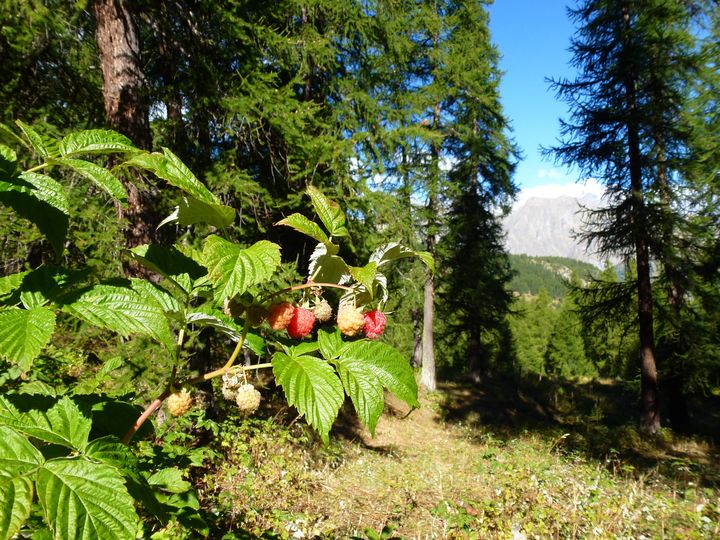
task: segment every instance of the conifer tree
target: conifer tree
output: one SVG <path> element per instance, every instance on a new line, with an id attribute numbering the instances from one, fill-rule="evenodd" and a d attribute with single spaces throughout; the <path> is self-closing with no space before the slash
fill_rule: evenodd
<path id="1" fill-rule="evenodd" d="M 653 433 L 660 425 L 654 319 L 658 293 L 651 280 L 651 263 L 652 259 L 669 260 L 664 248 L 668 243 L 668 229 L 675 215 L 669 210 L 676 201 L 668 194 L 672 175 L 671 168 L 687 149 L 687 137 L 677 118 L 685 103 L 684 94 L 690 63 L 689 4 L 664 0 L 587 0 L 569 14 L 580 25 L 572 42 L 573 64 L 580 71 L 576 80 L 554 81 L 559 96 L 570 104 L 571 120 L 561 123 L 563 141 L 554 151 L 561 163 L 578 166 L 582 173 L 600 179 L 605 185 L 608 208 L 588 213 L 584 238 L 603 254 L 619 254 L 635 261 L 637 270 L 636 289 L 642 401 L 642 426 Z"/>

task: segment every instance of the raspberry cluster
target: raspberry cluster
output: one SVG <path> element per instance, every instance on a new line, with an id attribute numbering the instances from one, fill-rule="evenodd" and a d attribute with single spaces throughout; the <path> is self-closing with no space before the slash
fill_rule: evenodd
<path id="1" fill-rule="evenodd" d="M 316 321 L 324 322 L 330 319 L 332 315 L 332 306 L 324 299 L 318 299 L 312 309 L 297 307 L 287 302 L 270 305 L 267 310 L 267 320 L 272 329 L 277 331 L 286 330 L 292 339 L 304 339 L 312 330 Z M 353 304 L 346 302 L 339 306 L 336 318 L 337 325 L 343 335 L 352 337 L 363 334 L 370 339 L 377 339 L 384 330 L 387 320 L 386 314 L 378 310 L 364 312 Z"/>

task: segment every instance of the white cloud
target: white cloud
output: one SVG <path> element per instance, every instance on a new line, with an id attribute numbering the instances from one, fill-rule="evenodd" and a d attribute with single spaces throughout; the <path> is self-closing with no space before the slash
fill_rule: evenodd
<path id="1" fill-rule="evenodd" d="M 553 168 L 547 169 L 541 168 L 537 173 L 538 178 L 549 178 L 558 180 L 561 179 L 567 179 L 568 177 L 567 175 L 558 170 Z"/>
<path id="2" fill-rule="evenodd" d="M 524 189 L 520 192 L 514 206 L 517 208 L 523 205 L 529 198 L 555 198 L 563 196 L 567 196 L 575 198 L 581 198 L 587 196 L 593 196 L 599 199 L 603 196 L 604 188 L 594 178 L 590 178 L 584 181 L 561 183 L 551 183 Z"/>

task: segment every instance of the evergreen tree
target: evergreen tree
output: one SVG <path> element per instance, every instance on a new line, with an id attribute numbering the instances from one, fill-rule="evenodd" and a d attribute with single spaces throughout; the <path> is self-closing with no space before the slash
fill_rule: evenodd
<path id="1" fill-rule="evenodd" d="M 580 71 L 576 80 L 555 81 L 554 86 L 571 107 L 571 121 L 560 124 L 564 139 L 559 147 L 552 149 L 561 162 L 578 166 L 582 173 L 600 179 L 606 186 L 607 208 L 589 213 L 585 238 L 604 254 L 620 254 L 635 260 L 637 271 L 636 289 L 643 411 L 641 424 L 650 432 L 656 431 L 660 425 L 654 326 L 654 296 L 651 278 L 651 261 L 654 256 L 661 258 L 667 241 L 665 232 L 674 215 L 668 211 L 671 200 L 663 199 L 662 184 L 671 180 L 670 167 L 687 149 L 687 140 L 683 126 L 677 123 L 678 112 L 683 108 L 688 70 L 690 12 L 687 4 L 664 0 L 587 0 L 570 14 L 580 25 L 571 47 L 574 56 L 573 63 Z"/>
<path id="2" fill-rule="evenodd" d="M 500 335 L 493 332 L 503 325 L 512 298 L 507 286 L 512 276 L 509 263 L 503 247 L 502 230 L 497 212 L 516 193 L 512 179 L 516 151 L 508 136 L 509 127 L 500 105 L 498 87 L 500 79 L 497 52 L 490 42 L 487 14 L 482 5 L 474 2 L 460 3 L 454 17 L 456 22 L 453 34 L 448 43 L 448 61 L 444 75 L 448 89 L 445 107 L 452 119 L 447 127 L 446 152 L 451 163 L 447 233 L 443 237 L 440 253 L 444 272 L 440 294 L 444 326 L 444 349 L 467 359 L 467 370 L 474 375 L 482 374 L 488 367 L 490 352 Z M 466 334 L 463 348 L 453 347 L 462 333 Z"/>

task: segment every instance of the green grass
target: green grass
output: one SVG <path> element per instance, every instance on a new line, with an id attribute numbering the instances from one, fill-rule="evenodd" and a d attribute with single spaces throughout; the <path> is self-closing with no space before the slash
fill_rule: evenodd
<path id="1" fill-rule="evenodd" d="M 720 461 L 715 442 L 705 436 L 679 437 L 666 430 L 650 438 L 633 428 L 633 389 L 609 383 L 489 380 L 478 386 L 444 385 L 439 392 L 422 397 L 423 406 L 406 417 L 407 411 L 392 398 L 373 440 L 347 415 L 341 419 L 330 446 L 324 448 L 288 409 L 265 409 L 266 420 L 239 423 L 232 433 L 222 437 L 222 458 L 206 473 L 200 490 L 203 507 L 212 509 L 228 538 L 260 537 L 295 538 L 380 538 L 382 528 L 390 524 L 383 537 L 428 538 L 715 538 L 720 534 Z"/>

